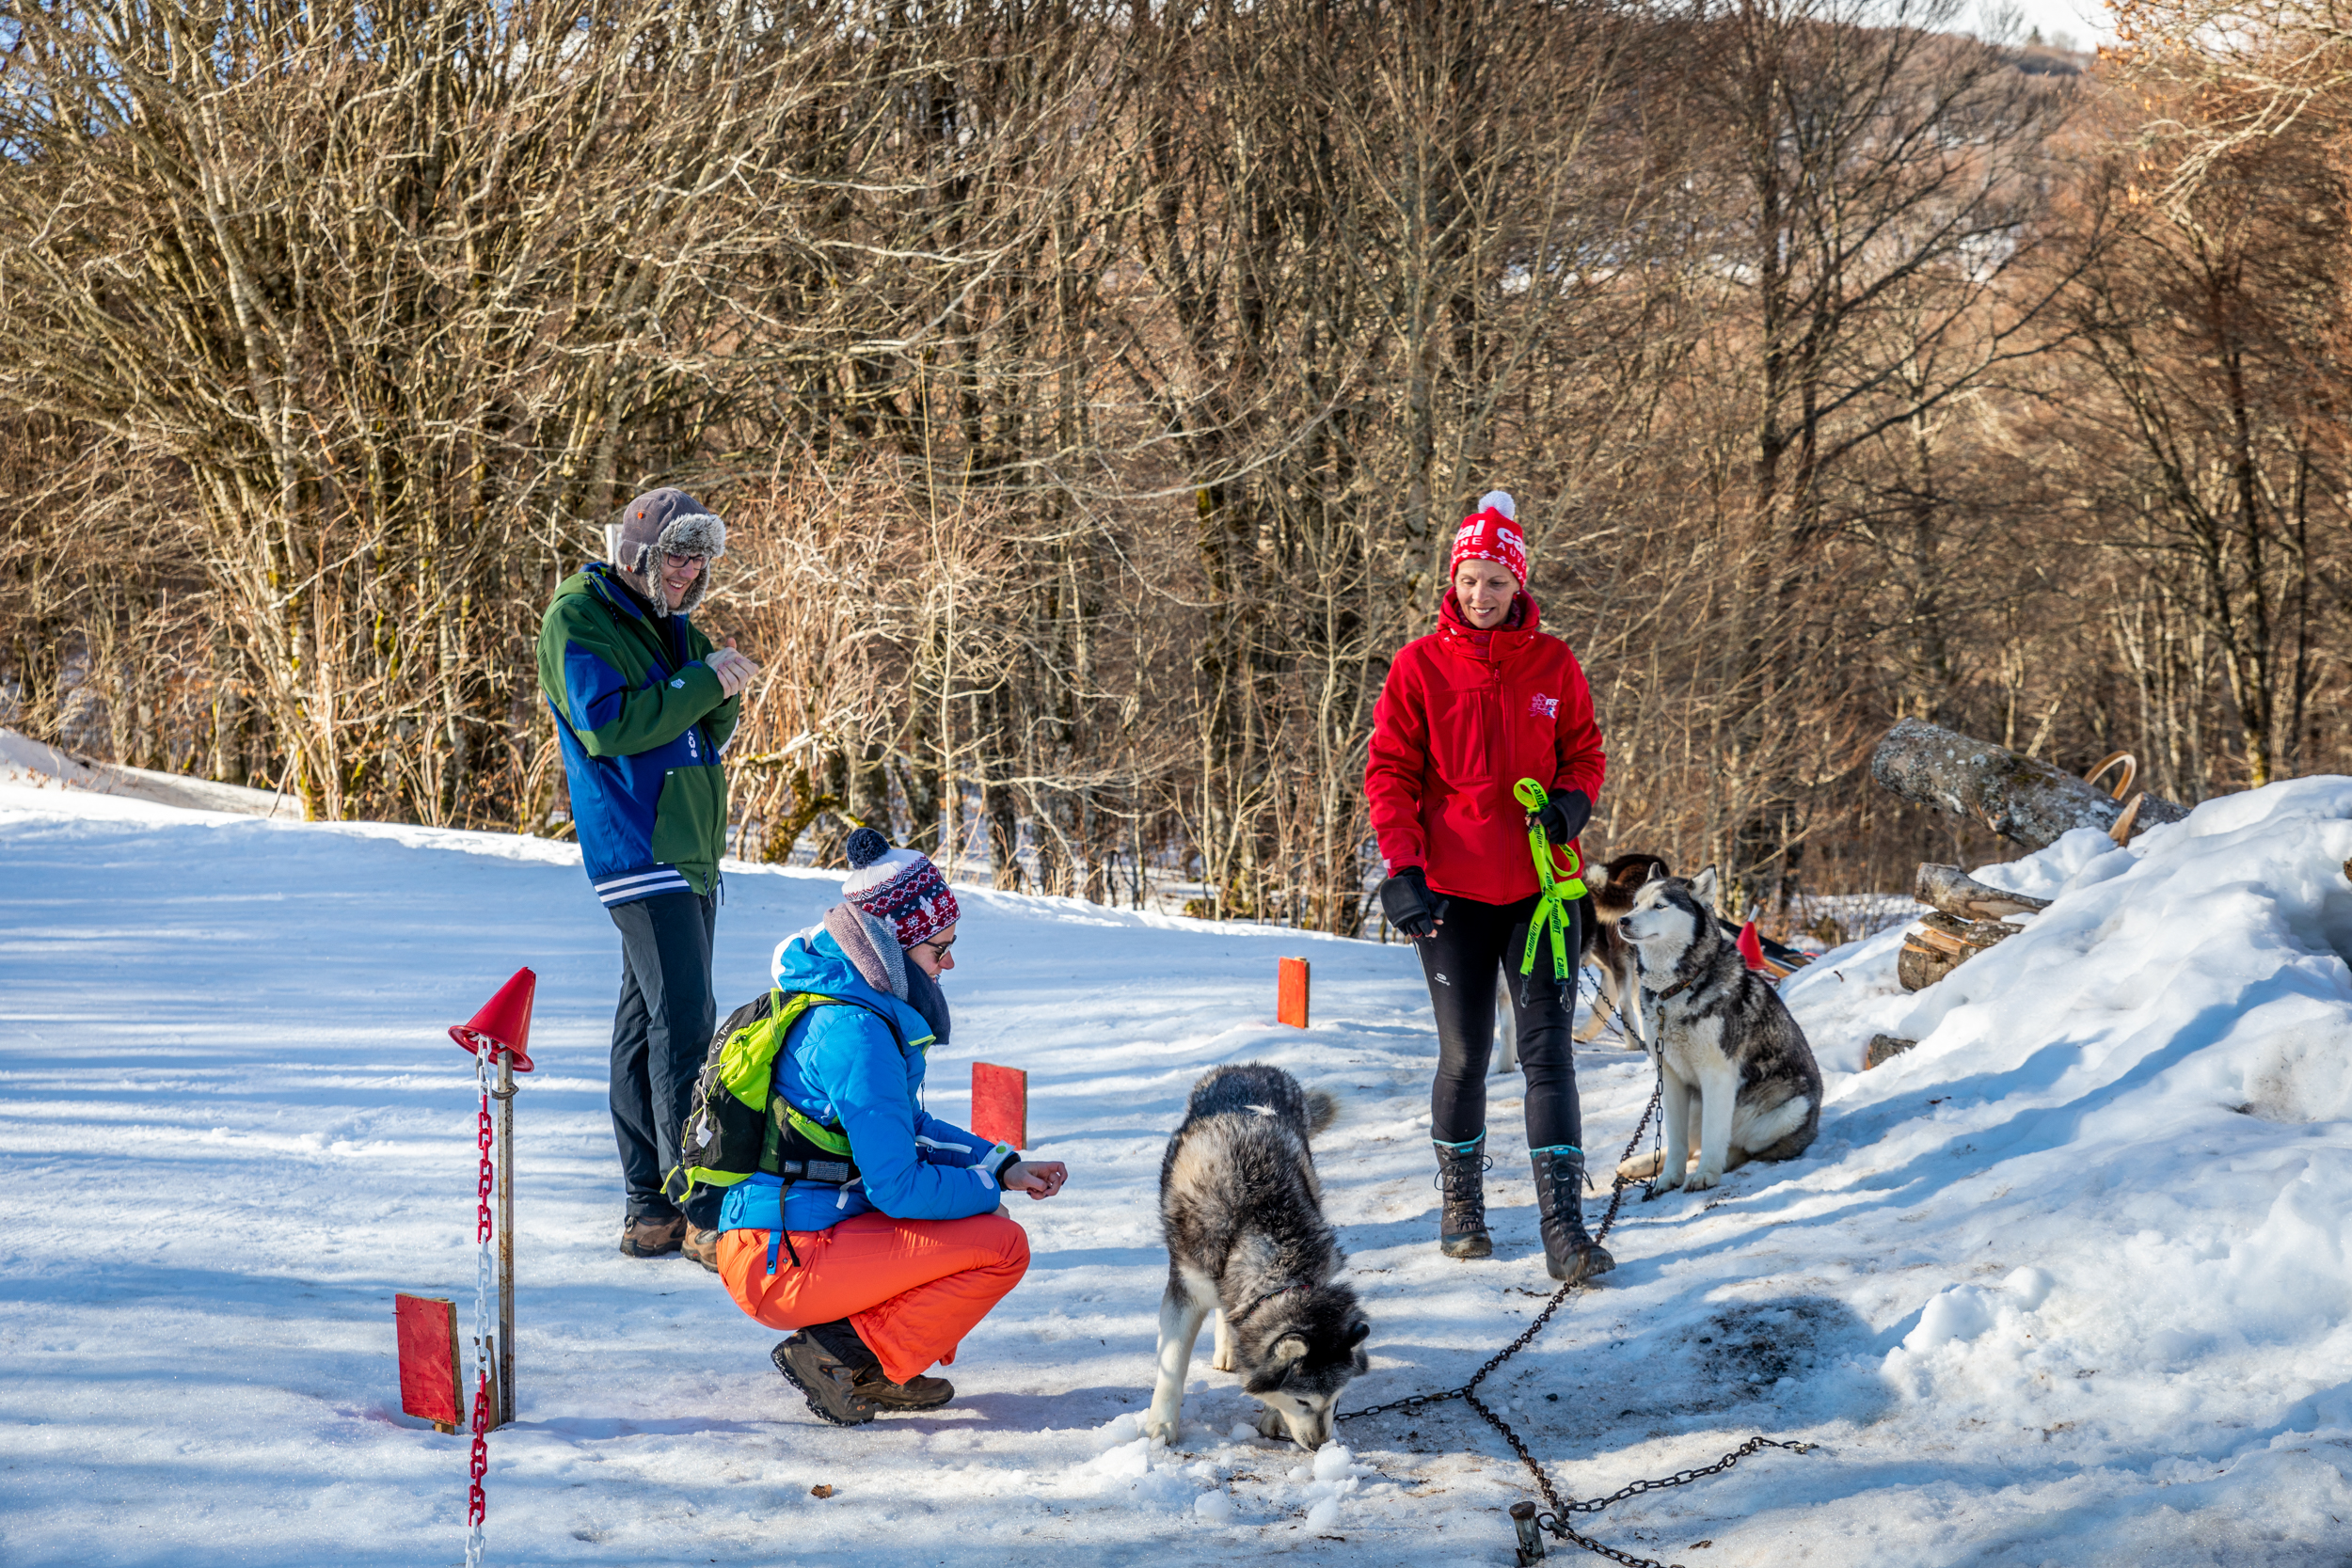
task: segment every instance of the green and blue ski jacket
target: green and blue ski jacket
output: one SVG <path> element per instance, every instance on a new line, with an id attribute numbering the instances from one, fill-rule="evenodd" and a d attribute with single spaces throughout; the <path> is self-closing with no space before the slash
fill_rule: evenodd
<path id="1" fill-rule="evenodd" d="M 608 563 L 596 561 L 562 583 L 543 620 L 537 649 L 540 684 L 557 722 L 583 866 L 599 896 L 608 907 L 681 890 L 709 895 L 723 847 L 729 808 L 721 754 L 739 718 L 739 698 L 729 698 L 706 659 L 714 644 L 682 614 L 657 617 Z"/>

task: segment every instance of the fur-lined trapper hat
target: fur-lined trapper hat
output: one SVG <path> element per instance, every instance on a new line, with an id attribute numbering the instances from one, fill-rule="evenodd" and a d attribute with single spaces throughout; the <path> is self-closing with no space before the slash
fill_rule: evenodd
<path id="1" fill-rule="evenodd" d="M 676 613 L 691 613 L 707 594 L 711 576 L 710 563 L 724 554 L 725 526 L 723 520 L 678 488 L 663 487 L 640 495 L 626 507 L 622 520 L 606 528 L 607 555 L 613 565 L 660 617 L 672 613 L 660 582 L 660 558 L 664 553 L 703 557 L 706 565 L 676 608 Z"/>

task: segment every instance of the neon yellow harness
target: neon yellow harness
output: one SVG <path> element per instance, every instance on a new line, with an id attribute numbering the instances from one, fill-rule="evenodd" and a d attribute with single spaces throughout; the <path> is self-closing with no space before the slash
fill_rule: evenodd
<path id="1" fill-rule="evenodd" d="M 1581 859 L 1574 845 L 1561 847 L 1568 857 L 1569 868 L 1564 877 L 1555 873 L 1551 847 L 1541 824 L 1530 819 L 1529 841 L 1541 891 L 1538 903 L 1531 918 L 1527 943 L 1520 967 L 1522 974 L 1533 974 L 1540 936 L 1549 929 L 1554 979 L 1566 982 L 1570 977 L 1566 936 L 1572 917 L 1566 906 L 1587 895 L 1587 885 L 1581 879 Z M 1514 788 L 1515 798 L 1531 813 L 1539 812 L 1549 800 L 1547 790 L 1534 780 L 1522 778 Z"/>

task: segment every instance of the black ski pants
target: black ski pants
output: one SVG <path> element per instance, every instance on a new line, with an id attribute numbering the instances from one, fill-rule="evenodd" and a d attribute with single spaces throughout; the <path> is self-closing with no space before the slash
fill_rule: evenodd
<path id="1" fill-rule="evenodd" d="M 662 1192 L 663 1178 L 678 1163 L 678 1137 L 716 1022 L 712 974 L 715 899 L 690 892 L 677 892 L 608 907 L 622 938 L 623 978 L 612 1041 L 610 1103 L 625 1181 L 627 1214 L 666 1220 L 679 1212 Z"/>
<path id="2" fill-rule="evenodd" d="M 1506 983 L 1517 1023 L 1518 1059 L 1524 1075 L 1526 1135 L 1530 1149 L 1565 1145 L 1581 1148 L 1581 1112 L 1574 1072 L 1572 1028 L 1580 945 L 1593 918 L 1589 896 L 1571 906 L 1578 919 L 1567 935 L 1568 980 L 1555 979 L 1549 934 L 1539 943 L 1533 975 L 1518 973 L 1536 896 L 1500 907 L 1447 895 L 1442 918 L 1433 937 L 1416 942 L 1432 997 L 1439 1042 L 1439 1061 L 1432 1090 L 1433 1137 L 1455 1145 L 1476 1139 L 1486 1129 L 1486 1084 L 1495 1028 L 1499 974 Z"/>

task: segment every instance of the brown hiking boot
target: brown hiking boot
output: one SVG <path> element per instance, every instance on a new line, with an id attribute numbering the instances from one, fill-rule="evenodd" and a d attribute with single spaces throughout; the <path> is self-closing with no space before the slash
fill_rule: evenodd
<path id="1" fill-rule="evenodd" d="M 861 1369 L 849 1365 L 818 1337 L 822 1328 L 848 1328 L 845 1323 L 798 1331 L 775 1346 L 771 1356 L 782 1374 L 805 1396 L 808 1408 L 821 1418 L 838 1426 L 852 1426 L 871 1421 L 882 1408 L 855 1386 Z"/>
<path id="2" fill-rule="evenodd" d="M 625 1219 L 619 1248 L 622 1255 L 636 1258 L 651 1258 L 680 1251 L 688 1227 L 683 1216 L 675 1215 L 665 1218 L 631 1215 Z"/>
<path id="3" fill-rule="evenodd" d="M 721 1232 L 714 1229 L 701 1229 L 688 1223 L 679 1249 L 685 1257 L 714 1273 L 719 1272 L 718 1248 Z"/>
<path id="4" fill-rule="evenodd" d="M 856 1394 L 887 1411 L 914 1411 L 933 1409 L 947 1404 L 954 1397 L 954 1387 L 947 1380 L 920 1374 L 902 1384 L 890 1381 L 880 1367 L 876 1366 L 859 1374 L 852 1385 Z"/>

